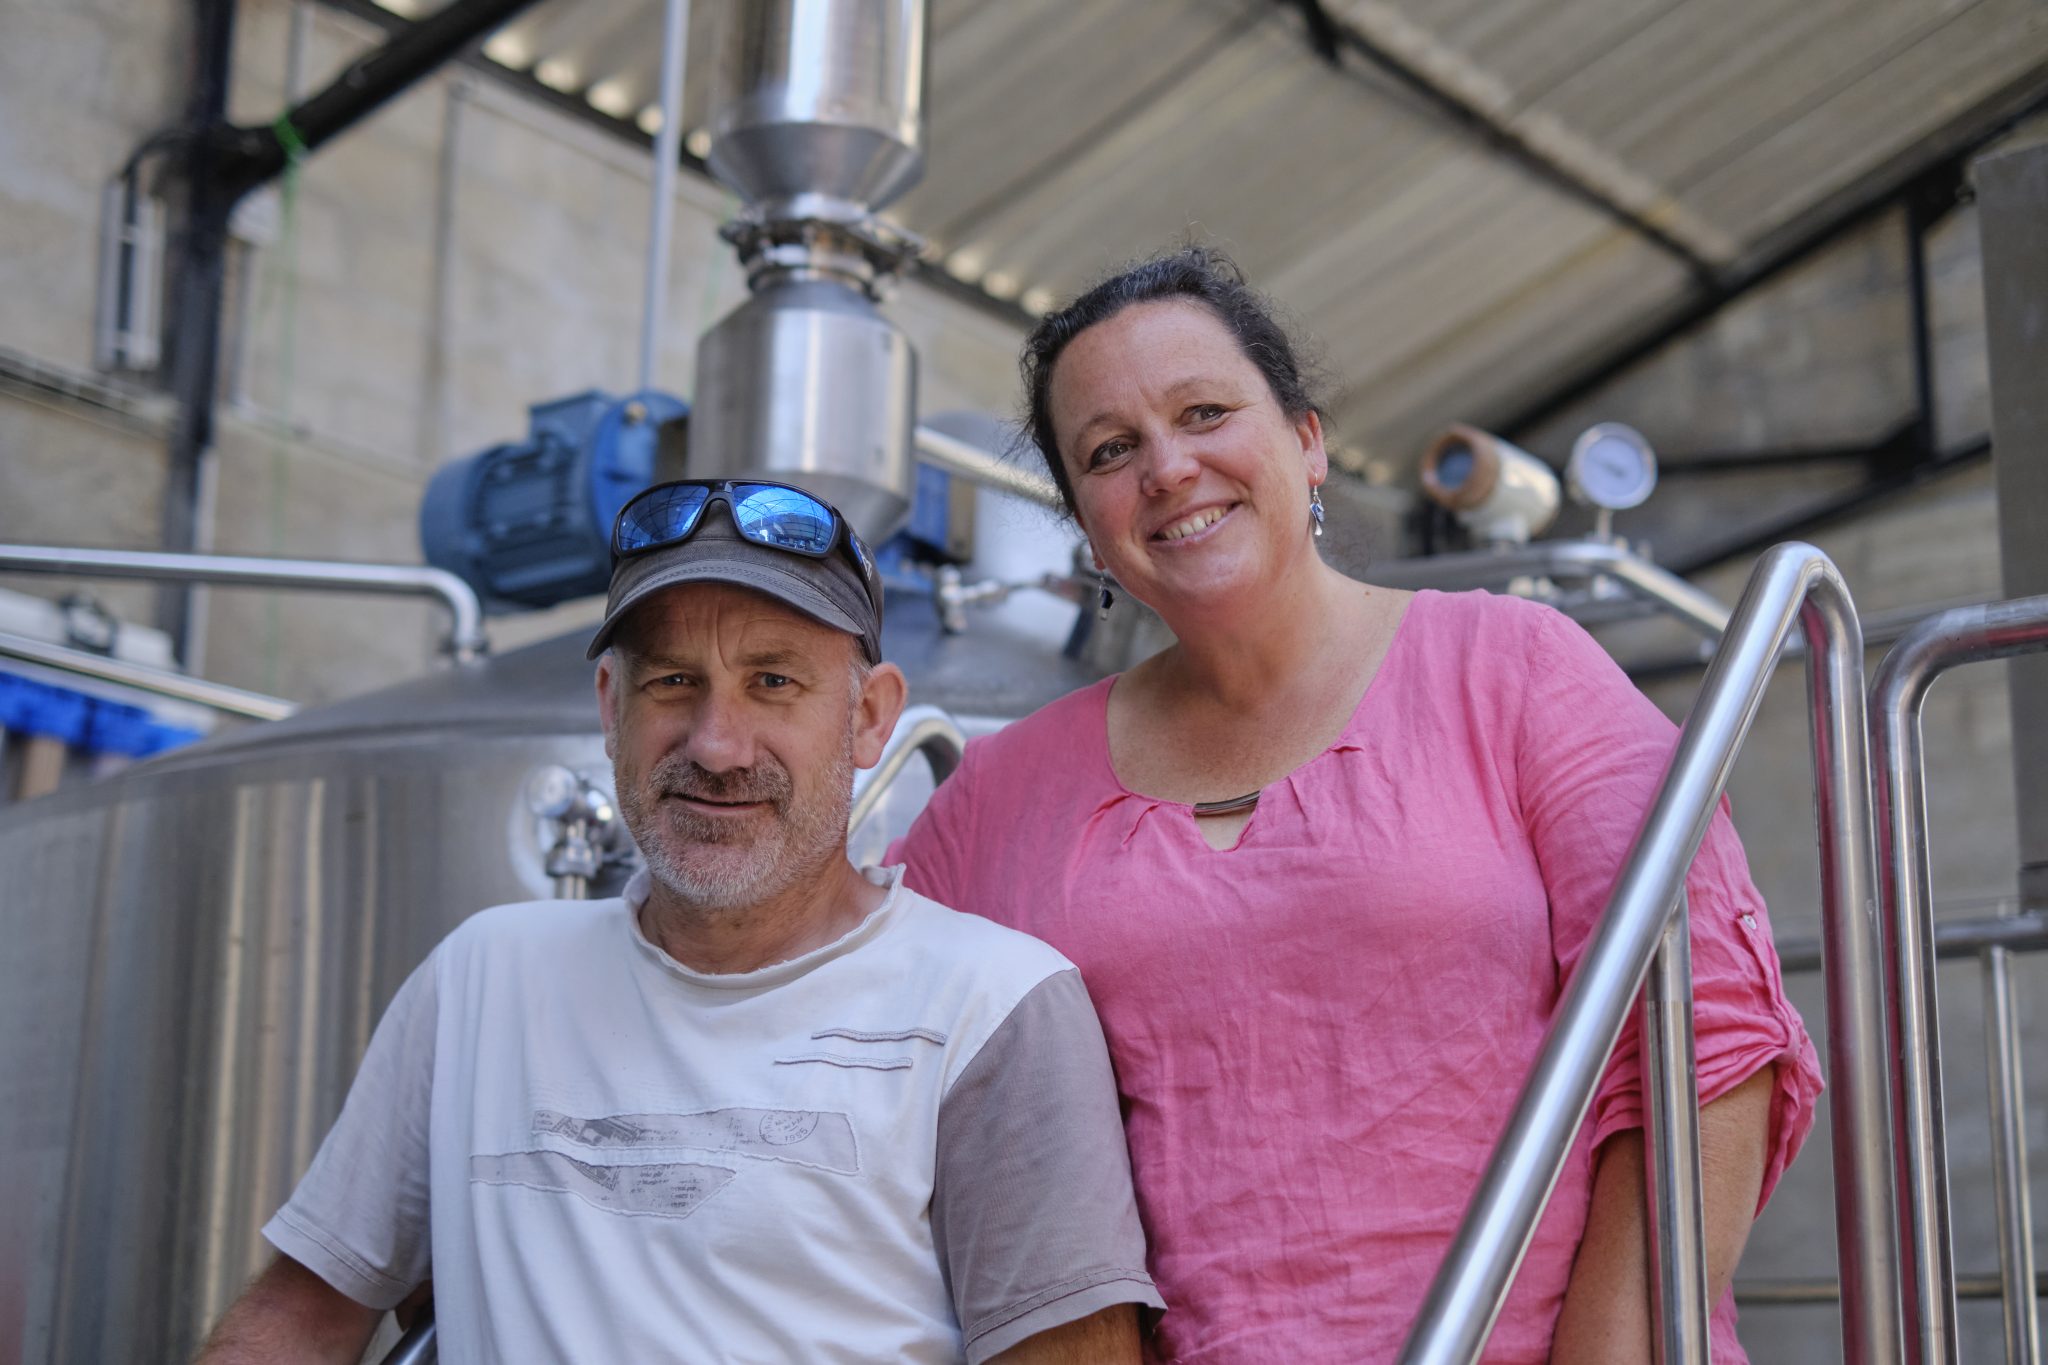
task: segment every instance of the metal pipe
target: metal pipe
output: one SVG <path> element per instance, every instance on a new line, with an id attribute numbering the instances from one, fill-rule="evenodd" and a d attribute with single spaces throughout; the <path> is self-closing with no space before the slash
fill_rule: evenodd
<path id="1" fill-rule="evenodd" d="M 1644 1150 L 1652 1293 L 1654 1359 L 1658 1365 L 1708 1365 L 1710 1345 L 1697 1086 L 1688 907 L 1682 890 L 1667 923 L 1643 993 L 1642 1061 L 1647 1137 Z"/>
<path id="2" fill-rule="evenodd" d="M 1703 590 L 1616 543 L 1595 539 L 1536 541 L 1524 546 L 1381 562 L 1369 570 L 1372 581 L 1392 588 L 1455 590 L 1499 586 L 1518 578 L 1611 578 L 1637 598 L 1658 606 L 1711 641 L 1723 637 L 1729 626 L 1729 610 Z"/>
<path id="3" fill-rule="evenodd" d="M 1976 956 L 1981 949 L 1995 944 L 2016 951 L 2037 951 L 2048 949 L 2048 911 L 2030 910 L 2014 914 L 1966 920 L 1936 920 L 1932 931 L 1936 959 L 1951 959 Z M 1816 937 L 1779 940 L 1778 947 L 1781 969 L 1786 973 L 1817 970 L 1821 967 L 1821 942 Z"/>
<path id="4" fill-rule="evenodd" d="M 1840 1297 L 1839 1281 L 1829 1278 L 1786 1277 L 1754 1280 L 1738 1280 L 1733 1289 L 1738 1305 L 1759 1306 L 1797 1306 L 1835 1303 Z M 1964 1300 L 2002 1299 L 2005 1293 L 2002 1275 L 1979 1273 L 1959 1275 L 1955 1282 L 1957 1297 Z M 2048 1278 L 2037 1274 L 2035 1285 L 2036 1296 L 2048 1295 Z"/>
<path id="5" fill-rule="evenodd" d="M 848 830 L 856 829 L 871 813 L 889 788 L 903 772 L 913 754 L 923 752 L 931 768 L 935 784 L 943 781 L 957 768 L 967 740 L 959 725 L 942 709 L 928 705 L 908 708 L 899 719 L 879 761 L 858 784 L 848 818 Z"/>
<path id="6" fill-rule="evenodd" d="M 669 279 L 675 191 L 682 137 L 681 100 L 688 32 L 688 0 L 666 0 L 661 75 L 662 122 L 656 138 L 653 195 L 650 222 L 640 362 L 637 389 L 642 392 L 654 387 L 657 356 L 665 315 Z"/>
<path id="7" fill-rule="evenodd" d="M 212 709 L 219 712 L 264 721 L 282 719 L 297 710 L 289 701 L 129 661 L 72 649 L 12 633 L 0 632 L 0 656 L 10 657 Z"/>
<path id="8" fill-rule="evenodd" d="M 1953 609 L 1924 620 L 1909 630 L 1883 661 L 1871 683 L 1872 764 L 1880 775 L 1875 789 L 1877 828 L 1884 852 L 1881 903 L 1889 994 L 1888 1033 L 1899 1165 L 1901 1260 L 1910 1270 L 1905 1304 L 1909 1359 L 1917 1365 L 1952 1365 L 1957 1358 L 1951 1219 L 1941 1081 L 1924 750 L 1920 717 L 1927 693 L 1942 671 L 1966 663 L 2048 648 L 2048 596 Z"/>
<path id="9" fill-rule="evenodd" d="M 438 1359 L 437 1333 L 431 1307 L 428 1306 L 381 1361 L 381 1365 L 436 1365 Z"/>
<path id="10" fill-rule="evenodd" d="M 447 649 L 458 661 L 467 662 L 488 650 L 478 596 L 463 580 L 445 570 L 424 566 L 14 544 L 0 544 L 0 571 L 178 582 L 198 582 L 284 589 L 437 597 L 452 616 Z"/>
<path id="11" fill-rule="evenodd" d="M 973 444 L 927 426 L 918 426 L 914 432 L 915 453 L 922 462 L 971 482 L 1035 502 L 1056 511 L 1065 511 L 1064 500 L 1051 480 L 1009 463 Z"/>
<path id="12" fill-rule="evenodd" d="M 1808 671 L 1816 705 L 1813 730 L 1828 982 L 1838 1231 L 1847 1295 L 1843 1324 L 1847 1361 L 1892 1365 L 1900 1356 L 1889 1135 L 1877 950 L 1871 916 L 1875 887 L 1860 631 L 1848 591 L 1833 563 L 1815 547 L 1795 543 L 1776 547 L 1759 560 L 1606 908 L 1559 1005 L 1544 1043 L 1401 1354 L 1410 1365 L 1476 1361 L 1572 1143 L 1726 784 L 1738 748 L 1753 721 L 1781 646 L 1798 624 L 1814 649 Z"/>
<path id="13" fill-rule="evenodd" d="M 2007 1361 L 2026 1365 L 2038 1365 L 2041 1355 L 2036 1304 L 2026 1288 L 2036 1283 L 2026 1135 L 2024 1084 L 2016 1014 L 2010 984 L 2006 949 L 1994 946 L 1983 949 L 1982 960 L 1985 983 L 1985 1026 L 1989 1080 L 1995 1197 L 1999 1213 L 1999 1247 Z"/>

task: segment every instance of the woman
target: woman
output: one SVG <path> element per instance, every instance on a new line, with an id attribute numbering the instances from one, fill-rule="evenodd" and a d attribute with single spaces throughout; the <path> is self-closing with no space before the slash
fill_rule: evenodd
<path id="1" fill-rule="evenodd" d="M 1385 591 L 1338 575 L 1314 549 L 1327 462 L 1319 414 L 1286 336 L 1226 259 L 1192 248 L 1114 276 L 1038 326 L 1023 357 L 1033 435 L 1102 569 L 1165 619 L 1178 643 L 1120 676 L 1073 694 L 975 745 L 897 850 L 916 889 L 1043 937 L 1078 964 L 1099 1008 L 1116 1065 L 1156 1281 L 1169 1306 L 1147 1347 L 1156 1359 L 1209 1362 L 1391 1359 L 1398 1350 L 1507 1115 L 1675 741 L 1672 727 L 1580 629 L 1551 609 L 1512 597 Z M 1808 1130 L 1820 1079 L 1811 1043 L 1784 997 L 1763 909 L 1724 811 L 1689 875 L 1715 1360 L 1742 1361 L 1728 1286 L 1751 1219 Z M 1489 1361 L 1639 1362 L 1650 1359 L 1638 1047 L 1630 1025 L 1489 1342 Z"/>

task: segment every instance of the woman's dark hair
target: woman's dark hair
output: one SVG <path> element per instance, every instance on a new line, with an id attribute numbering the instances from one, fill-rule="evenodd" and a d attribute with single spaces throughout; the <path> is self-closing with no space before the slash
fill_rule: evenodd
<path id="1" fill-rule="evenodd" d="M 1291 420 L 1323 409 L 1313 394 L 1314 374 L 1279 321 L 1271 302 L 1247 284 L 1241 270 L 1226 254 L 1210 248 L 1191 245 L 1135 263 L 1098 283 L 1063 308 L 1045 315 L 1027 339 L 1019 362 L 1028 403 L 1028 427 L 1070 514 L 1075 512 L 1073 490 L 1057 446 L 1050 410 L 1050 383 L 1055 364 L 1067 345 L 1083 332 L 1139 303 L 1184 300 L 1204 305 L 1233 335 L 1246 358 L 1260 370 L 1277 403 Z"/>

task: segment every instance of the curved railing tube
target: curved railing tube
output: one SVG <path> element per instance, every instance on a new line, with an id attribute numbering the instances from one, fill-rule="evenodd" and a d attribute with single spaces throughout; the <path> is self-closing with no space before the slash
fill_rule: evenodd
<path id="1" fill-rule="evenodd" d="M 891 785 L 899 778 L 913 754 L 924 753 L 930 766 L 935 783 L 943 781 L 957 768 L 967 742 L 963 731 L 948 713 L 938 707 L 925 705 L 910 707 L 902 714 L 876 765 L 857 786 L 849 814 L 848 830 L 856 829 L 871 814 Z"/>
<path id="2" fill-rule="evenodd" d="M 256 720 L 277 720 L 293 714 L 296 705 L 286 700 L 110 656 L 96 654 L 0 631 L 0 657 L 13 658 L 207 708 L 218 712 Z"/>
<path id="3" fill-rule="evenodd" d="M 1847 588 L 1831 560 L 1812 546 L 1788 543 L 1761 557 L 1707 674 L 1659 790 L 1629 852 L 1612 897 L 1565 992 L 1522 1092 L 1402 1352 L 1408 1365 L 1477 1361 L 1684 886 L 1684 878 L 1718 805 L 1740 745 L 1754 719 L 1781 647 L 1797 626 L 1808 638 L 1826 966 L 1838 1239 L 1844 1288 L 1843 1331 L 1847 1361 L 1894 1365 L 1901 1353 L 1887 1075 L 1875 906 L 1876 879 L 1860 627 Z"/>
<path id="4" fill-rule="evenodd" d="M 0 572 L 22 572 L 286 589 L 432 597 L 441 601 L 452 617 L 447 649 L 459 661 L 469 661 L 487 651 L 480 598 L 468 584 L 451 572 L 427 566 L 15 544 L 0 544 Z"/>
<path id="5" fill-rule="evenodd" d="M 381 1360 L 379 1365 L 434 1365 L 438 1360 L 438 1347 L 437 1332 L 431 1305 L 422 1309 L 412 1325 Z"/>
<path id="6" fill-rule="evenodd" d="M 1882 776 L 1876 790 L 1878 831 L 1885 851 L 1882 886 L 1896 1129 L 1901 1258 L 1911 1271 L 1904 1302 L 1908 1357 L 1916 1365 L 1952 1365 L 1957 1358 L 1956 1306 L 1934 978 L 1936 946 L 1932 920 L 1921 712 L 1928 690 L 1943 671 L 1964 664 L 2048 649 L 2048 596 L 1957 608 L 1928 618 L 1908 631 L 1882 662 L 1871 684 L 1871 741 L 1874 766 Z M 2007 1225 L 2025 1210 L 2024 1150 L 2000 1124 L 1994 1138 L 2001 1206 L 2002 1256 L 2008 1280 L 2008 1340 L 2019 1347 L 2011 1359 L 2039 1358 L 2032 1297 L 2023 1287 L 2032 1282 L 2030 1219 L 2017 1234 Z M 2016 1052 L 2007 1064 L 2000 1051 L 1999 1017 L 1987 1010 L 1986 1026 L 1993 1043 L 1994 1108 L 1999 1100 L 1998 1081 L 2018 1068 Z M 2002 971 L 2002 957 L 1986 957 Z"/>

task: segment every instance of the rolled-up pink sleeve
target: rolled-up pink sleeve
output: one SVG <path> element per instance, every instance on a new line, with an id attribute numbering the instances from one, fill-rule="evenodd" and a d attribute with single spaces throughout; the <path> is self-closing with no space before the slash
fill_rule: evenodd
<path id="1" fill-rule="evenodd" d="M 1678 730 L 1638 691 L 1606 653 L 1580 628 L 1556 612 L 1543 612 L 1532 647 L 1516 778 L 1524 819 L 1549 897 L 1553 942 L 1561 983 L 1569 980 L 1612 891 L 1624 858 L 1675 746 Z M 1752 880 L 1724 798 L 1687 878 L 1699 1091 L 1702 1104 L 1724 1095 L 1768 1065 L 1776 1066 L 1761 1208 L 1810 1131 L 1822 1081 L 1815 1049 L 1798 1014 L 1787 1001 L 1765 906 Z M 1632 1011 L 1588 1116 L 1595 1144 L 1643 1123 L 1639 1013 Z"/>

